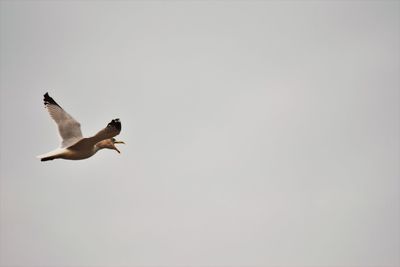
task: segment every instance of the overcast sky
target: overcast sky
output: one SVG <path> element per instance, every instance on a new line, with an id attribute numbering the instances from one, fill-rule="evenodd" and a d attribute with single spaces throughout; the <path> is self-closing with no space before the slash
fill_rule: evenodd
<path id="1" fill-rule="evenodd" d="M 128 266 L 383 266 L 400 267 L 400 1 L 149 1 L 2 2 L 0 6 L 0 261 L 1 267 Z M 48 92 L 58 103 L 81 123 L 83 135 L 93 135 L 115 117 L 122 120 L 120 154 L 104 149 L 88 160 L 76 161 L 59 160 L 40 162 L 35 156 L 56 148 L 60 143 L 56 128 L 43 106 L 43 93 Z"/>

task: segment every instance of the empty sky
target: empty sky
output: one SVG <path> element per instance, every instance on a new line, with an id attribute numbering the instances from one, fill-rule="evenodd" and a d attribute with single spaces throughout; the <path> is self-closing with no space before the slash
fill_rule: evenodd
<path id="1" fill-rule="evenodd" d="M 8 266 L 344 266 L 400 266 L 400 261 L 400 136 L 400 1 L 152 1 L 12 2 L 2 1 L 0 8 L 0 266 Z M 84 135 L 92 135 L 114 118 L 121 118 L 122 124 L 120 155 L 110 150 L 100 152 L 88 160 L 40 162 L 35 156 L 56 148 L 59 144 L 56 128 L 43 106 L 42 97 L 46 91 L 81 123 Z"/>

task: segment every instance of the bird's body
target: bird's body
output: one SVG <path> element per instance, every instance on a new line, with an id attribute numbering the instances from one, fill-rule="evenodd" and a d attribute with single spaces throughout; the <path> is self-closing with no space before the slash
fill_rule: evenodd
<path id="1" fill-rule="evenodd" d="M 121 124 L 119 119 L 115 119 L 110 122 L 107 127 L 100 131 L 95 136 L 84 138 L 81 133 L 80 124 L 71 116 L 66 112 L 46 93 L 44 96 L 44 103 L 49 112 L 50 116 L 54 119 L 58 127 L 59 133 L 62 139 L 61 147 L 37 157 L 44 161 L 58 159 L 79 160 L 88 158 L 92 156 L 100 150 L 105 148 L 115 150 L 119 153 L 121 152 L 116 148 L 115 144 L 122 143 L 122 141 L 116 141 L 113 137 L 119 134 L 121 130 Z"/>
<path id="2" fill-rule="evenodd" d="M 62 148 L 54 150 L 42 155 L 38 156 L 41 160 L 41 161 L 45 161 L 49 160 L 58 159 L 79 160 L 88 158 L 92 156 L 98 151 L 101 149 L 97 147 L 93 147 L 92 149 L 88 150 L 78 150 L 71 148 Z"/>

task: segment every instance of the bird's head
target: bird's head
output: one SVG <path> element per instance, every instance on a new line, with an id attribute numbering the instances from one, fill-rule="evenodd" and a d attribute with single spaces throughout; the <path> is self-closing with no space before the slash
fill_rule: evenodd
<path id="1" fill-rule="evenodd" d="M 96 144 L 100 149 L 106 148 L 109 149 L 115 150 L 119 153 L 121 153 L 119 149 L 114 145 L 117 144 L 126 144 L 122 141 L 118 141 L 114 138 L 109 139 L 103 140 Z"/>

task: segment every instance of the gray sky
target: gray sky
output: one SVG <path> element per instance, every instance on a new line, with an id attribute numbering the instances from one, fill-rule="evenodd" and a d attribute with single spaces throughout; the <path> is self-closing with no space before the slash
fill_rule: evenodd
<path id="1" fill-rule="evenodd" d="M 265 1 L 243 2 L 239 1 L 97 2 L 93 1 L 47 2 L 0 2 L 0 148 L 0 266 L 364 266 L 400 266 L 400 261 L 400 78 L 400 1 Z M 110 150 L 100 152 L 88 160 L 40 162 L 35 156 L 49 151 L 60 145 L 56 128 L 43 106 L 42 96 L 46 91 L 81 123 L 84 135 L 92 135 L 114 118 L 121 118 L 122 125 L 120 155 Z"/>

